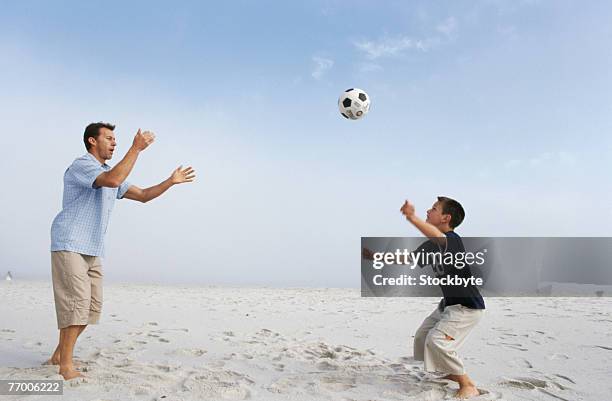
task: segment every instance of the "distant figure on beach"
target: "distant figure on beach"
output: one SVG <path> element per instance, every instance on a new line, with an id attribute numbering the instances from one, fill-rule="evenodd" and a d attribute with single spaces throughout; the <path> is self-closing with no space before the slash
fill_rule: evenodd
<path id="1" fill-rule="evenodd" d="M 12 281 L 13 278 L 11 273 L 12 272 L 8 271 L 5 277 L 5 280 L 8 281 Z"/>
<path id="2" fill-rule="evenodd" d="M 60 332 L 58 345 L 51 357 L 45 364 L 59 365 L 59 373 L 67 380 L 83 376 L 73 365 L 73 351 L 78 337 L 88 325 L 98 323 L 102 307 L 102 283 L 103 273 L 101 259 L 104 255 L 104 238 L 115 200 L 125 198 L 145 203 L 160 196 L 173 185 L 193 181 L 196 173 L 191 167 L 175 169 L 169 177 L 157 185 L 143 189 L 131 184 L 126 181 L 135 164 L 140 153 L 153 143 L 155 136 L 152 132 L 138 130 L 127 153 L 117 165 L 111 168 L 106 161 L 111 159 L 116 148 L 115 125 L 100 122 L 90 124 L 86 127 L 83 138 L 87 153 L 73 161 L 64 174 L 62 210 L 54 219 L 51 228 L 51 254 L 52 276 L 57 322 Z"/>

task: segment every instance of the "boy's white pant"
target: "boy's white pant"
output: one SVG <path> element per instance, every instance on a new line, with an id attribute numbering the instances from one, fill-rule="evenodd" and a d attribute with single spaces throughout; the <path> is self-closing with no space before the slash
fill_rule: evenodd
<path id="1" fill-rule="evenodd" d="M 415 334 L 414 343 L 414 359 L 424 361 L 425 370 L 431 372 L 440 372 L 457 375 L 465 374 L 463 363 L 457 354 L 457 350 L 463 345 L 469 334 L 485 313 L 483 309 L 473 309 L 460 305 L 446 306 L 442 312 L 438 307 L 425 319 Z M 446 335 L 451 336 L 453 340 L 446 339 Z"/>

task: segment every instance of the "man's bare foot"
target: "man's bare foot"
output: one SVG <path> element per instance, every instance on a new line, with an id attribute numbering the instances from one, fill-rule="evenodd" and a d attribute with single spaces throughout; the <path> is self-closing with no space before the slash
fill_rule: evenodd
<path id="1" fill-rule="evenodd" d="M 455 396 L 460 399 L 465 399 L 473 397 L 480 395 L 480 393 L 477 388 L 473 385 L 468 385 L 470 386 L 466 386 L 460 387 Z"/>
<path id="2" fill-rule="evenodd" d="M 60 369 L 59 374 L 63 376 L 64 380 L 69 380 L 81 377 L 85 377 L 83 374 L 77 371 L 73 368 L 69 368 L 71 369 Z"/>
<path id="3" fill-rule="evenodd" d="M 42 363 L 43 367 L 45 365 L 59 365 L 60 363 L 60 361 L 59 357 L 55 358 L 56 357 L 53 357 Z"/>
<path id="4" fill-rule="evenodd" d="M 59 366 L 60 364 L 59 356 L 57 359 L 54 357 L 53 357 L 42 363 L 43 366 L 52 365 L 54 365 Z M 73 364 L 75 368 L 81 368 L 83 364 L 80 360 L 73 360 Z"/>

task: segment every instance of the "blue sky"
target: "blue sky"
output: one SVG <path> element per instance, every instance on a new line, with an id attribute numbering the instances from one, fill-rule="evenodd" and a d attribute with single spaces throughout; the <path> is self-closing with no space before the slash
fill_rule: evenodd
<path id="1" fill-rule="evenodd" d="M 0 200 L 0 271 L 9 269 L 28 277 L 49 277 L 49 226 L 61 206 L 62 174 L 71 161 L 84 152 L 81 133 L 89 121 L 115 122 L 121 157 L 139 127 L 156 131 L 157 141 L 142 155 L 128 181 L 143 187 L 159 183 L 179 164 L 192 164 L 199 173 L 197 184 L 175 187 L 165 196 L 145 205 L 122 200 L 116 205 L 107 240 L 106 272 L 109 280 L 288 285 L 359 286 L 359 237 L 417 235 L 397 212 L 404 199 L 412 199 L 421 215 L 440 193 L 462 201 L 468 216 L 458 232 L 474 236 L 607 236 L 612 217 L 610 184 L 612 112 L 612 6 L 609 2 L 541 1 L 489 1 L 305 2 L 182 2 L 178 4 L 146 2 L 19 2 L 4 4 L 0 20 L 0 112 L 4 150 L 0 178 L 8 185 Z M 361 87 L 372 96 L 371 113 L 361 121 L 345 121 L 335 108 L 338 95 L 347 87 Z"/>

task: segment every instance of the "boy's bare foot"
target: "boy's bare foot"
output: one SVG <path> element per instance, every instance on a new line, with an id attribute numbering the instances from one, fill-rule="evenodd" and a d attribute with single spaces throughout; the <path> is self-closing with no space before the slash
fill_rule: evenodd
<path id="1" fill-rule="evenodd" d="M 457 392 L 455 396 L 460 399 L 466 399 L 480 395 L 480 393 L 477 388 L 473 385 L 468 385 L 470 386 L 462 386 Z"/>
<path id="2" fill-rule="evenodd" d="M 83 374 L 77 371 L 73 368 L 62 369 L 60 368 L 59 374 L 63 376 L 64 380 L 69 380 L 81 377 L 85 377 Z"/>
<path id="3" fill-rule="evenodd" d="M 459 383 L 460 381 L 459 377 L 457 375 L 449 374 L 443 377 L 442 378 L 442 379 L 449 380 Z M 469 385 L 474 387 L 477 385 L 469 379 Z"/>
<path id="4" fill-rule="evenodd" d="M 455 375 L 449 374 L 443 377 L 442 378 L 442 379 L 449 380 L 453 381 L 458 382 L 458 380 Z"/>

